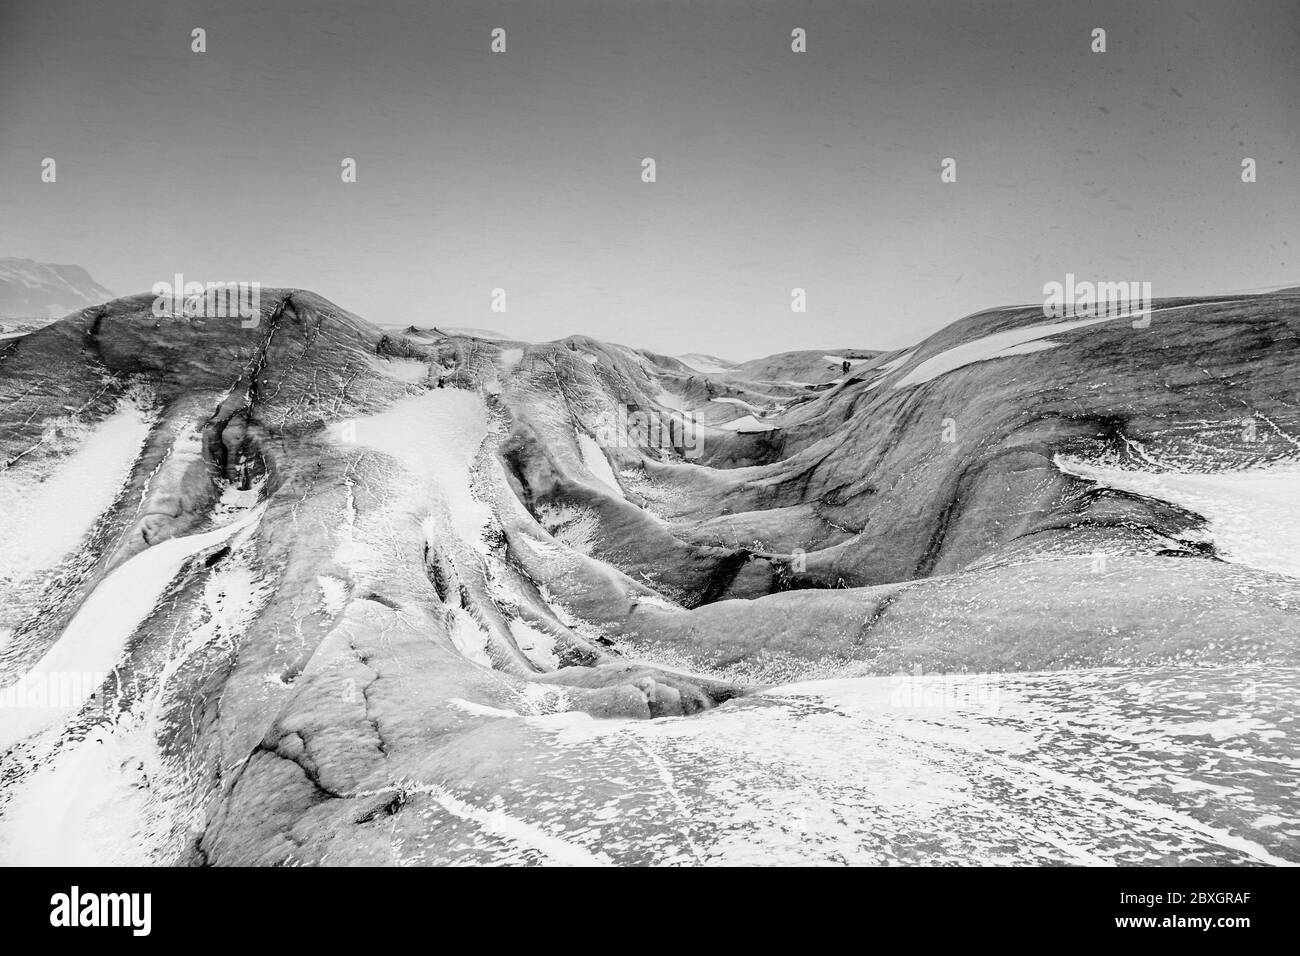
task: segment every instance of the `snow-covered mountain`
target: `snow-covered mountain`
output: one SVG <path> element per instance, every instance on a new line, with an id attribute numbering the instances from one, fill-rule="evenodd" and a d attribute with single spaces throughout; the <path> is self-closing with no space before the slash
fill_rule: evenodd
<path id="1" fill-rule="evenodd" d="M 87 306 L 99 304 L 114 298 L 114 294 L 99 284 L 80 266 L 43 263 L 21 258 L 0 258 L 0 320 L 35 320 L 59 318 Z"/>
<path id="2" fill-rule="evenodd" d="M 1161 300 L 1143 329 L 1122 318 L 1072 326 L 1028 307 L 982 311 L 901 352 L 837 349 L 738 363 L 707 357 L 673 358 L 581 336 L 535 344 L 439 326 L 382 329 L 306 291 L 262 290 L 261 320 L 153 317 L 148 294 L 114 300 L 0 345 L 0 859 L 185 863 L 1300 862 L 1300 799 L 1283 769 L 1300 759 L 1295 723 L 1300 683 L 1300 299 L 1287 295 Z"/>

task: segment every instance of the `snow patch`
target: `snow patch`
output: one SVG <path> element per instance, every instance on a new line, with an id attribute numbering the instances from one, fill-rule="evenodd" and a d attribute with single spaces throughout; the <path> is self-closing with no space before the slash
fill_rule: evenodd
<path id="1" fill-rule="evenodd" d="M 754 413 L 760 413 L 764 410 L 740 398 L 728 397 L 718 397 L 710 400 L 716 403 L 733 405 L 744 408 Z"/>
<path id="2" fill-rule="evenodd" d="M 559 665 L 559 658 L 554 652 L 555 639 L 552 635 L 520 619 L 510 619 L 509 626 L 516 645 L 528 660 L 545 671 L 554 671 Z"/>
<path id="3" fill-rule="evenodd" d="M 487 651 L 489 635 L 467 610 L 454 607 L 451 611 L 451 625 L 449 635 L 457 650 L 467 659 L 488 668 L 492 666 L 491 660 Z"/>
<path id="4" fill-rule="evenodd" d="M 686 404 L 684 398 L 678 394 L 665 389 L 661 386 L 657 394 L 654 399 L 656 403 L 664 407 L 680 411 L 687 412 L 691 411 L 691 407 Z"/>
<path id="5" fill-rule="evenodd" d="M 1107 486 L 1176 504 L 1206 517 L 1220 555 L 1241 564 L 1300 578 L 1300 463 L 1236 472 L 1206 474 L 1192 473 L 1138 471 L 1080 461 L 1057 455 L 1056 464 L 1063 472 Z"/>
<path id="6" fill-rule="evenodd" d="M 336 577 L 325 575 L 317 576 L 317 583 L 322 595 L 321 602 L 321 609 L 327 617 L 333 618 L 342 612 L 347 603 L 348 593 L 348 583 Z"/>
<path id="7" fill-rule="evenodd" d="M 1032 353 L 1054 348 L 1060 343 L 1043 340 L 1023 343 L 1009 347 L 998 352 L 991 358 L 999 358 Z"/>
<path id="8" fill-rule="evenodd" d="M 760 421 L 752 415 L 745 415 L 734 420 L 718 425 L 719 429 L 744 433 L 765 432 L 776 430 L 776 426 L 770 423 Z"/>
<path id="9" fill-rule="evenodd" d="M 981 361 L 1039 350 L 1020 348 L 1029 343 L 1057 334 L 1102 323 L 1132 319 L 1140 315 L 1146 317 L 1160 313 L 1195 308 L 1201 305 L 1226 305 L 1235 300 L 1197 303 L 1111 315 L 1093 316 L 1086 318 L 1035 325 L 1007 330 L 956 346 L 925 360 L 894 384 L 895 388 L 925 383 L 947 373 Z"/>
<path id="10" fill-rule="evenodd" d="M 447 702 L 456 708 L 476 716 L 511 718 L 518 718 L 519 714 L 512 710 L 497 708 L 469 701 L 459 698 L 451 698 Z"/>
<path id="11" fill-rule="evenodd" d="M 895 371 L 908 361 L 914 354 L 914 350 L 908 350 L 902 354 L 878 366 L 878 369 L 887 372 Z"/>
<path id="12" fill-rule="evenodd" d="M 550 535 L 560 544 L 584 554 L 590 554 L 601 539 L 599 517 L 593 509 L 581 505 L 550 502 L 537 506 L 536 510 L 539 521 Z"/>
<path id="13" fill-rule="evenodd" d="M 1012 329 L 990 335 L 953 347 L 923 361 L 895 383 L 893 387 L 898 388 L 925 383 L 945 374 L 975 363 L 996 358 L 1003 354 L 1021 354 L 1007 351 L 1055 334 L 1115 320 L 1118 316 L 1102 316 Z"/>
<path id="14" fill-rule="evenodd" d="M 696 371 L 707 374 L 726 374 L 734 367 L 725 360 L 712 356 L 697 354 L 689 354 L 676 357 L 679 362 Z"/>
<path id="15" fill-rule="evenodd" d="M 111 505 L 126 481 L 152 426 L 148 417 L 137 405 L 128 402 L 93 429 L 63 422 L 58 429 L 75 449 L 67 456 L 0 471 L 0 548 L 0 589 L 28 575 L 50 568 L 78 545 L 100 515 Z"/>
<path id="16" fill-rule="evenodd" d="M 427 380 L 429 373 L 429 366 L 424 360 L 409 358 L 391 358 L 387 361 L 378 363 L 381 369 L 386 373 L 404 382 L 415 384 L 422 384 Z"/>
<path id="17" fill-rule="evenodd" d="M 18 705 L 0 707 L 0 752 L 39 731 L 76 713 L 98 688 L 88 681 L 61 682 L 63 675 L 108 673 L 117 665 L 135 628 L 152 612 L 160 595 L 192 555 L 220 544 L 260 520 L 264 506 L 234 524 L 213 531 L 166 540 L 138 554 L 106 576 L 84 602 L 57 641 L 26 675 L 0 693 L 13 695 Z M 23 707 L 23 700 L 42 700 L 48 688 L 58 686 L 63 690 L 55 701 Z"/>
<path id="18" fill-rule="evenodd" d="M 121 866 L 164 865 L 154 852 L 167 828 L 156 826 L 151 813 L 151 776 L 159 769 L 156 754 L 141 746 L 143 734 L 122 728 L 102 728 L 59 752 L 19 780 L 0 820 L 0 859 L 12 866 Z"/>
<path id="19" fill-rule="evenodd" d="M 493 519 L 489 506 L 475 497 L 471 488 L 470 471 L 487 431 L 486 407 L 479 393 L 458 389 L 438 389 L 405 399 L 378 415 L 352 420 L 330 430 L 331 435 L 352 437 L 356 443 L 398 459 L 428 493 L 431 512 L 443 516 L 462 540 L 485 554 L 489 552 L 481 530 Z"/>
<path id="20" fill-rule="evenodd" d="M 583 463 L 588 472 L 597 480 L 618 496 L 622 498 L 622 490 L 609 462 L 599 444 L 589 435 L 579 431 L 576 436 Z"/>

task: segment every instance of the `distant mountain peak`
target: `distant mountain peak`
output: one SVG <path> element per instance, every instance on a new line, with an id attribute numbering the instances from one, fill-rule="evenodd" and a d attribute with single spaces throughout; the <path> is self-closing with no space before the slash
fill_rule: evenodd
<path id="1" fill-rule="evenodd" d="M 45 263 L 26 258 L 0 258 L 0 318 L 41 319 L 58 318 L 85 307 L 114 299 L 114 293 L 94 280 L 85 269 L 78 265 Z"/>

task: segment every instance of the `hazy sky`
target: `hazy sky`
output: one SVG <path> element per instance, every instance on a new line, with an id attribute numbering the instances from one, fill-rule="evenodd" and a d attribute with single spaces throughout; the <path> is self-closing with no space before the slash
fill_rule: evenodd
<path id="1" fill-rule="evenodd" d="M 1155 296 L 1233 291 L 1300 282 L 1300 1 L 947 2 L 794 3 L 535 0 L 473 3 L 142 0 L 0 0 L 0 254 L 79 264 L 117 293 L 142 291 L 172 276 L 311 288 L 374 321 L 489 327 L 538 341 L 577 332 L 674 353 L 702 351 L 741 359 L 789 348 L 906 346 L 960 316 L 992 305 L 1042 300 L 1042 284 L 1073 272 L 1082 279 L 1151 281 Z M 790 312 L 791 288 L 807 289 L 808 313 Z M 507 30 L 507 53 L 488 52 L 493 27 Z M 807 29 L 808 52 L 790 52 L 790 30 Z M 492 288 L 507 289 L 507 314 L 490 312 Z M 942 158 L 957 159 L 957 183 L 940 183 Z M 1106 28 L 1108 53 L 1090 52 L 1092 28 Z M 1241 183 L 1240 161 L 1257 159 L 1258 183 Z M 207 53 L 190 52 L 192 28 L 207 29 Z M 41 160 L 56 158 L 57 183 L 40 182 Z M 357 159 L 358 182 L 341 182 L 342 158 Z M 658 182 L 641 182 L 641 159 L 656 159 Z"/>

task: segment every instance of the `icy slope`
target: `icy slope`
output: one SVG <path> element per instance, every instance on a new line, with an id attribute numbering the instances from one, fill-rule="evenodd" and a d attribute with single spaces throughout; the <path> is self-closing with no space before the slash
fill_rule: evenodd
<path id="1" fill-rule="evenodd" d="M 60 860 L 211 863 L 663 862 L 1296 862 L 1300 815 L 1282 781 L 1294 766 L 1300 588 L 1286 557 L 1297 549 L 1286 484 L 1300 450 L 1300 316 L 1294 296 L 1159 302 L 1147 329 L 1119 321 L 1052 329 L 1049 349 L 1035 309 L 996 310 L 967 318 L 897 356 L 841 349 L 742 363 L 661 356 L 581 336 L 540 344 L 403 319 L 381 328 L 306 291 L 264 290 L 261 321 L 155 319 L 148 295 L 115 300 L 3 343 L 0 362 L 0 475 L 31 507 L 3 513 L 10 576 L 0 692 L 96 669 L 104 678 L 39 712 L 0 708 L 0 861 L 23 861 L 48 846 Z"/>

